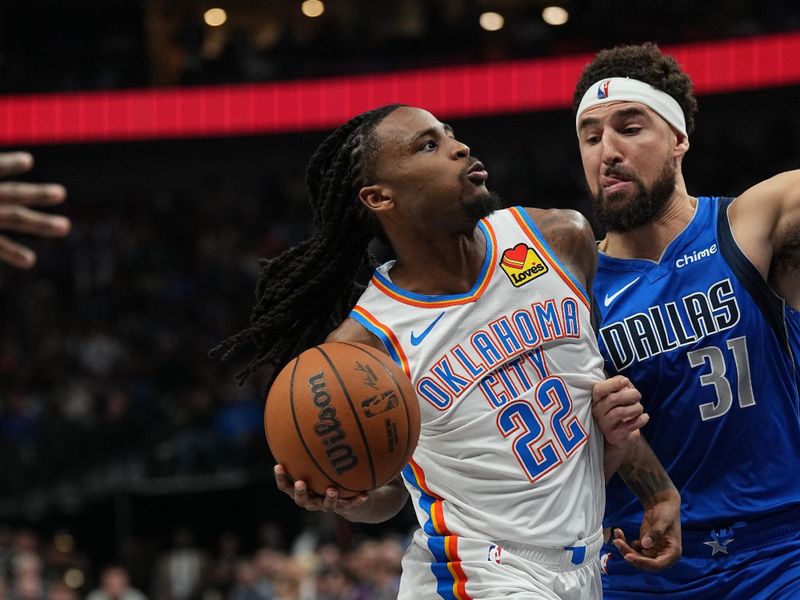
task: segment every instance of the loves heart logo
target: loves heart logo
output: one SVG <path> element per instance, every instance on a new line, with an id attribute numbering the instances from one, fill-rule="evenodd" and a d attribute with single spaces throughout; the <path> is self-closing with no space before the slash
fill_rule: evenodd
<path id="1" fill-rule="evenodd" d="M 547 265 L 536 251 L 524 243 L 520 243 L 512 248 L 507 249 L 503 252 L 500 264 L 501 267 L 515 287 L 519 287 L 546 273 L 549 269 Z"/>
<path id="2" fill-rule="evenodd" d="M 519 243 L 513 248 L 505 250 L 502 256 L 502 264 L 514 269 L 523 269 L 527 255 L 530 248 L 523 243 Z"/>

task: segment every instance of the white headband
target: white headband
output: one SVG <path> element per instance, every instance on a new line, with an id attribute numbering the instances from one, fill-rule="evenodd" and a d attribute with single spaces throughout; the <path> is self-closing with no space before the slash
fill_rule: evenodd
<path id="1" fill-rule="evenodd" d="M 676 100 L 668 94 L 657 89 L 646 83 L 635 79 L 616 77 L 598 81 L 590 86 L 581 100 L 576 117 L 576 128 L 580 135 L 579 126 L 581 114 L 586 110 L 597 105 L 618 101 L 630 101 L 642 103 L 658 114 L 673 127 L 687 137 L 684 113 Z"/>

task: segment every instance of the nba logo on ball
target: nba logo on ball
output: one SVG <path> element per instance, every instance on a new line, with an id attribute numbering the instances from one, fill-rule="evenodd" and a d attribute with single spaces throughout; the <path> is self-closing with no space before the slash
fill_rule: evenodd
<path id="1" fill-rule="evenodd" d="M 362 401 L 361 404 L 365 416 L 371 418 L 395 408 L 400 404 L 396 393 L 392 390 L 381 391 L 377 396 L 372 396 Z"/>

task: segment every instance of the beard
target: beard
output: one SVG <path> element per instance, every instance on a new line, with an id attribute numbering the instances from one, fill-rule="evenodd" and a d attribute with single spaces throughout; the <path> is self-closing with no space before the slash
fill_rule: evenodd
<path id="1" fill-rule="evenodd" d="M 463 210 L 466 217 L 475 224 L 482 219 L 490 215 L 494 212 L 502 207 L 502 203 L 498 195 L 487 190 L 486 193 L 475 196 L 469 199 L 465 199 L 462 203 Z"/>
<path id="2" fill-rule="evenodd" d="M 628 201 L 624 203 L 625 191 L 615 192 L 603 198 L 602 189 L 596 194 L 592 194 L 592 202 L 595 214 L 599 222 L 607 231 L 623 233 L 639 228 L 653 221 L 663 213 L 676 186 L 676 166 L 673 158 L 665 161 L 661 172 L 649 190 L 641 179 L 634 176 L 629 176 L 619 170 L 612 169 L 608 174 L 612 176 L 619 175 L 633 183 L 636 189 L 636 195 Z M 614 207 L 616 203 L 621 203 L 621 207 Z"/>

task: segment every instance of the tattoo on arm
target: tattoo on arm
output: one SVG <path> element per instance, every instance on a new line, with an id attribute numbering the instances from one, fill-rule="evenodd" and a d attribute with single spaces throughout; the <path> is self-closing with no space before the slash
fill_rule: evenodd
<path id="1" fill-rule="evenodd" d="M 644 440 L 640 437 L 640 440 L 629 453 L 619 468 L 619 474 L 631 490 L 635 493 L 642 503 L 646 505 L 657 495 L 661 492 L 674 489 L 674 485 L 658 459 Z"/>

